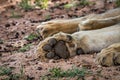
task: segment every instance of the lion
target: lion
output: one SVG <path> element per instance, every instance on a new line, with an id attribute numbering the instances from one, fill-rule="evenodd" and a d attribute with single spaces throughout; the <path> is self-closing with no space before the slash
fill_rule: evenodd
<path id="1" fill-rule="evenodd" d="M 113 9 L 101 14 L 91 14 L 87 16 L 82 17 L 73 19 L 59 20 L 53 20 L 46 22 L 41 23 L 37 28 L 37 30 L 39 30 L 41 37 L 42 35 L 43 40 L 39 43 L 37 47 L 36 52 L 41 61 L 47 61 L 51 59 L 62 59 L 60 58 L 67 59 L 77 55 L 89 53 L 93 52 L 97 53 L 97 55 L 95 61 L 96 63 L 104 66 L 108 66 L 119 65 L 120 63 L 120 8 L 115 8 L 117 9 Z"/>

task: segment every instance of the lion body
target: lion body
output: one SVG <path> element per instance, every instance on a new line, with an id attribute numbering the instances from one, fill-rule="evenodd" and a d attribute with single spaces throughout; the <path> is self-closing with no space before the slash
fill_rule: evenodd
<path id="1" fill-rule="evenodd" d="M 37 48 L 37 53 L 41 60 L 45 61 L 51 59 L 53 59 L 57 57 L 64 58 L 64 59 L 77 55 L 77 54 L 95 52 L 99 52 L 96 58 L 96 62 L 99 64 L 103 65 L 108 66 L 119 64 L 120 64 L 120 8 L 116 8 L 116 9 L 111 10 L 101 14 L 93 14 L 83 17 L 74 19 L 64 20 L 54 20 L 42 23 L 42 24 L 38 26 L 38 29 L 40 29 L 41 36 L 45 39 L 44 40 L 40 42 L 40 43 Z M 78 30 L 79 28 L 79 32 Z"/>

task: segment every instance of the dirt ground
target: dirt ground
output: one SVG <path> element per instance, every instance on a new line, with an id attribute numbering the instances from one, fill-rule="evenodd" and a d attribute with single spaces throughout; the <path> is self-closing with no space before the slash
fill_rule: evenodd
<path id="1" fill-rule="evenodd" d="M 24 74 L 26 78 L 22 78 L 19 80 L 45 80 L 40 78 L 45 75 L 49 75 L 48 73 L 49 69 L 53 68 L 58 67 L 64 70 L 67 70 L 72 68 L 72 66 L 76 66 L 76 67 L 80 68 L 84 67 L 93 72 L 92 73 L 91 75 L 84 76 L 84 78 L 79 79 L 82 80 L 120 80 L 120 66 L 105 67 L 98 65 L 94 63 L 96 53 L 81 55 L 65 60 L 61 59 L 62 60 L 51 60 L 48 62 L 41 62 L 36 56 L 35 50 L 37 46 L 41 39 L 39 35 L 35 40 L 27 40 L 24 38 L 33 33 L 37 32 L 36 31 L 36 27 L 42 22 L 48 21 L 54 19 L 67 19 L 80 17 L 93 13 L 97 13 L 97 14 L 105 12 L 107 10 L 112 9 L 116 7 L 115 2 L 109 2 L 105 3 L 104 0 L 88 0 L 92 2 L 92 4 L 86 5 L 81 5 L 68 8 L 67 8 L 63 5 L 74 2 L 76 1 L 68 0 L 50 0 L 49 3 L 48 9 L 35 8 L 31 10 L 26 10 L 22 9 L 17 5 L 15 1 L 20 1 L 18 0 L 9 1 L 5 0 L 0 0 L 0 67 L 11 68 L 12 68 L 12 74 L 16 73 L 20 73 L 21 67 L 23 70 Z M 24 47 L 22 46 L 27 44 L 31 44 L 29 50 L 25 51 L 19 51 L 20 47 Z M 69 79 L 65 78 L 53 79 L 56 80 L 78 80 L 74 77 Z M 0 80 L 6 80 L 5 78 L 9 76 L 10 75 L 0 75 Z M 47 80 L 54 80 L 52 79 L 44 79 Z M 9 80 L 14 80 L 12 79 L 6 79 Z M 14 44 L 15 48 L 12 44 Z"/>

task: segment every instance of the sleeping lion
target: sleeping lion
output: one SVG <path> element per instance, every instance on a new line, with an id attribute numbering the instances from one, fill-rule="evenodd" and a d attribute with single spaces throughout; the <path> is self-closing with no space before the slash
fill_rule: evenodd
<path id="1" fill-rule="evenodd" d="M 43 41 L 41 41 L 37 47 L 36 54 L 37 52 L 38 56 L 41 60 L 42 61 L 47 61 L 50 59 L 62 59 L 60 58 L 66 59 L 77 55 L 89 53 L 94 52 L 98 53 L 96 57 L 95 62 L 101 65 L 106 66 L 119 65 L 120 63 L 120 8 L 116 8 L 116 9 L 111 10 L 101 14 L 93 14 L 83 17 L 73 19 L 61 20 L 54 20 L 42 23 L 38 26 L 37 30 L 38 29 L 43 39 Z"/>

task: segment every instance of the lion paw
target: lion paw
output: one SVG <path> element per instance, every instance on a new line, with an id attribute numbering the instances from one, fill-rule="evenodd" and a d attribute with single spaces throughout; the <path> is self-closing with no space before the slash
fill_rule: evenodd
<path id="1" fill-rule="evenodd" d="M 40 43 L 37 48 L 37 52 L 39 57 L 40 57 L 41 60 L 45 61 L 49 59 L 61 59 L 59 58 L 67 59 L 68 58 L 76 55 L 76 49 L 79 55 L 80 50 L 78 48 L 77 50 L 77 45 L 73 38 L 68 34 L 60 32 L 61 33 L 58 33 L 52 36 L 53 37 L 48 37 L 44 40 L 41 42 Z"/>
<path id="2" fill-rule="evenodd" d="M 78 23 L 76 21 L 68 20 L 52 20 L 50 21 L 41 23 L 38 27 L 37 25 L 37 30 L 38 30 L 40 34 L 43 39 L 47 37 L 52 36 L 52 35 L 57 33 L 61 31 L 61 32 L 70 33 L 76 32 L 78 28 Z M 69 26 L 69 27 L 68 28 L 68 26 Z"/>
<path id="3" fill-rule="evenodd" d="M 41 23 L 38 27 L 37 25 L 37 30 L 38 30 L 40 34 L 43 39 L 54 34 L 55 33 L 54 26 L 58 26 L 53 22 L 45 22 Z"/>
<path id="4" fill-rule="evenodd" d="M 116 43 L 118 44 L 114 44 L 109 47 L 105 49 L 104 49 L 99 53 L 98 54 L 96 58 L 96 62 L 101 65 L 106 66 L 119 65 L 120 63 L 120 43 Z"/>
<path id="5" fill-rule="evenodd" d="M 61 20 L 54 20 L 50 21 L 41 23 L 38 27 L 37 25 L 37 30 L 39 30 L 40 34 L 43 39 L 47 37 L 52 36 L 52 35 L 61 31 L 65 32 L 63 31 L 65 31 L 64 27 L 66 27 L 65 23 L 66 25 L 66 22 L 63 23 L 64 19 L 63 21 Z"/>

